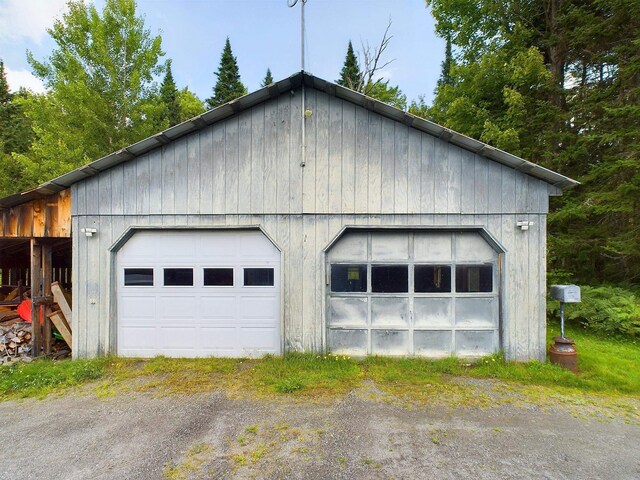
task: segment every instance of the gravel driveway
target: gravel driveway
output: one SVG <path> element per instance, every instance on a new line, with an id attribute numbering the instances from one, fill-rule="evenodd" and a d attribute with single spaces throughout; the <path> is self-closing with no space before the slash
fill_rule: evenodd
<path id="1" fill-rule="evenodd" d="M 495 478 L 558 479 L 640 479 L 640 425 L 625 422 L 621 419 L 577 418 L 558 408 L 547 411 L 532 405 L 502 405 L 487 409 L 436 406 L 408 408 L 354 394 L 327 403 L 282 398 L 277 400 L 231 399 L 220 393 L 157 397 L 147 393 L 127 393 L 103 400 L 86 391 L 46 399 L 0 403 L 2 442 L 0 449 L 0 478 L 8 480 L 42 478 L 53 479 L 116 479 L 206 478 L 403 479 Z"/>

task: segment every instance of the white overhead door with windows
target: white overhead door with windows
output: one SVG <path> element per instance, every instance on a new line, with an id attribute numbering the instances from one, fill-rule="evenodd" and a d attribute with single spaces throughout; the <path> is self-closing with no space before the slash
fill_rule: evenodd
<path id="1" fill-rule="evenodd" d="M 327 341 L 329 350 L 339 354 L 362 355 L 370 354 L 391 355 L 412 355 L 436 357 L 449 355 L 468 356 L 484 355 L 497 351 L 499 347 L 499 287 L 498 252 L 477 232 L 453 231 L 406 231 L 402 232 L 348 232 L 330 248 L 327 256 L 329 279 L 327 309 Z"/>
<path id="2" fill-rule="evenodd" d="M 218 231 L 214 230 L 150 230 L 136 232 L 117 253 L 118 324 L 117 331 L 117 353 L 123 356 L 148 357 L 159 355 L 178 357 L 225 356 L 230 357 L 257 356 L 269 353 L 276 354 L 281 352 L 280 317 L 280 251 L 258 230 Z"/>

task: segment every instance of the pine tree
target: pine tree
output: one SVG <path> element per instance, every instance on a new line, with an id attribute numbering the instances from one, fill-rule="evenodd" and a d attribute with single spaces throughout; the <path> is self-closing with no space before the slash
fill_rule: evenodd
<path id="1" fill-rule="evenodd" d="M 453 65 L 452 48 L 451 36 L 449 35 L 446 40 L 445 58 L 441 64 L 441 74 L 439 79 L 437 83 L 437 87 L 440 87 L 444 85 L 453 85 L 453 79 L 451 73 L 451 69 Z"/>
<path id="2" fill-rule="evenodd" d="M 168 121 L 168 126 L 172 126 L 180 123 L 180 105 L 178 101 L 178 91 L 172 74 L 171 65 L 171 60 L 166 60 L 165 75 L 160 88 L 160 99 L 164 107 L 163 120 Z"/>
<path id="3" fill-rule="evenodd" d="M 9 86 L 6 78 L 6 74 L 3 61 L 0 59 L 0 151 L 8 154 L 12 152 L 24 153 L 29 147 L 33 138 L 33 132 L 31 128 L 29 120 L 25 116 L 19 103 L 20 100 L 28 97 L 29 93 L 24 90 L 12 94 L 9 90 Z"/>
<path id="4" fill-rule="evenodd" d="M 0 60 L 0 141 L 4 148 L 6 129 L 10 122 L 11 113 L 10 110 L 12 97 L 10 93 L 5 71 L 3 60 Z"/>
<path id="5" fill-rule="evenodd" d="M 261 87 L 265 87 L 273 83 L 274 81 L 270 68 L 268 68 L 265 76 L 261 84 Z"/>
<path id="6" fill-rule="evenodd" d="M 356 91 L 360 88 L 362 81 L 362 76 L 356 55 L 355 55 L 351 40 L 349 42 L 345 61 L 340 74 L 340 78 L 337 80 L 337 84 Z"/>
<path id="7" fill-rule="evenodd" d="M 218 70 L 215 74 L 217 77 L 217 82 L 213 89 L 213 96 L 206 100 L 208 108 L 214 108 L 246 94 L 247 90 L 241 81 L 236 57 L 234 57 L 231 48 L 229 37 L 227 37 L 221 58 Z"/>

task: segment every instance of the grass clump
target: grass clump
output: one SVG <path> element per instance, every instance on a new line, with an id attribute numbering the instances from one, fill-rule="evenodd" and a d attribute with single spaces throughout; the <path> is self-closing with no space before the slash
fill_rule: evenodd
<path id="1" fill-rule="evenodd" d="M 41 397 L 59 389 L 66 388 L 101 378 L 105 373 L 105 366 L 108 361 L 105 357 L 88 360 L 62 361 L 38 360 L 28 363 L 18 363 L 7 366 L 0 366 L 0 398 L 31 397 Z"/>

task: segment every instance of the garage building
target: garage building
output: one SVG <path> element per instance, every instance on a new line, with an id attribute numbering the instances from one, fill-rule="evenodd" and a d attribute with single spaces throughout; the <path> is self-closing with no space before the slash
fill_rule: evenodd
<path id="1" fill-rule="evenodd" d="M 110 353 L 129 356 L 251 356 L 297 350 L 363 355 L 478 356 L 502 350 L 509 359 L 543 359 L 545 354 L 546 224 L 549 197 L 578 182 L 527 161 L 314 76 L 303 71 L 62 176 L 22 195 L 0 200 L 5 210 L 18 208 L 21 203 L 71 190 L 73 356 L 88 357 Z"/>

